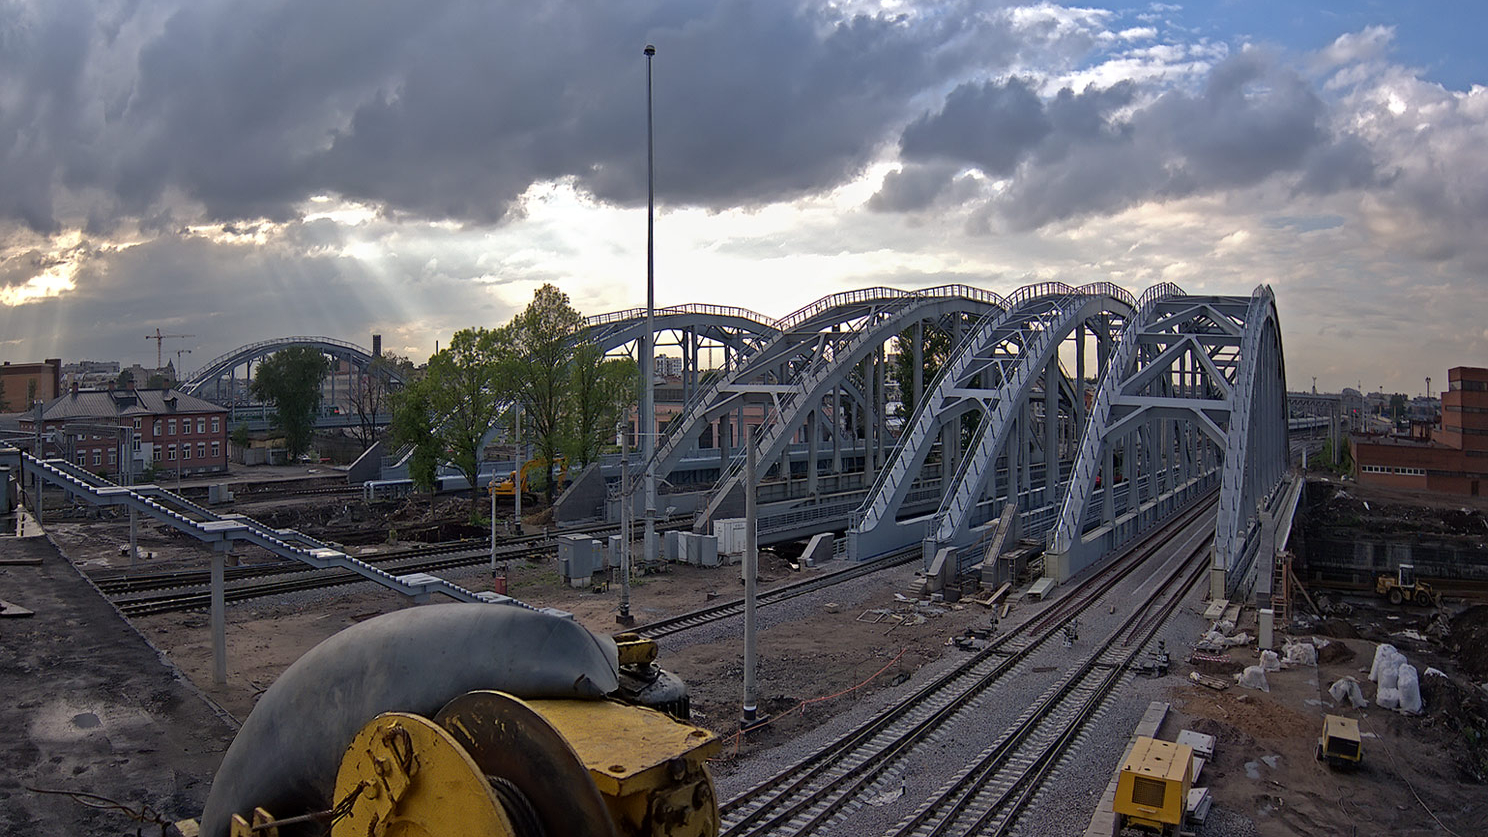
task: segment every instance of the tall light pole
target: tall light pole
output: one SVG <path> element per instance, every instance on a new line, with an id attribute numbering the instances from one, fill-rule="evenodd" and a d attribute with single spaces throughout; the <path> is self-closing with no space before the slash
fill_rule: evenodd
<path id="1" fill-rule="evenodd" d="M 647 143 L 647 181 L 648 195 L 647 218 L 647 285 L 646 326 L 640 347 L 640 366 L 644 382 L 641 420 L 645 423 L 641 429 L 642 453 L 645 460 L 644 558 L 648 567 L 656 561 L 655 528 L 656 494 L 655 466 L 653 460 L 655 449 L 654 348 L 654 154 L 652 108 L 652 60 L 657 49 L 649 43 L 644 50 L 646 61 Z"/>

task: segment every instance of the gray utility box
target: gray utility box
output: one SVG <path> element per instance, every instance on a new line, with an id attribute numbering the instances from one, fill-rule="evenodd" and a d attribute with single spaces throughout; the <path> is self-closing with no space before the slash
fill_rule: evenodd
<path id="1" fill-rule="evenodd" d="M 601 542 L 583 535 L 563 535 L 558 537 L 558 555 L 559 573 L 564 582 L 575 588 L 582 588 L 590 585 L 595 572 L 603 568 L 604 562 L 604 555 Z"/>
<path id="2" fill-rule="evenodd" d="M 696 566 L 715 567 L 719 565 L 718 540 L 716 536 L 698 534 L 687 532 L 674 532 L 678 535 L 677 544 L 677 560 Z"/>

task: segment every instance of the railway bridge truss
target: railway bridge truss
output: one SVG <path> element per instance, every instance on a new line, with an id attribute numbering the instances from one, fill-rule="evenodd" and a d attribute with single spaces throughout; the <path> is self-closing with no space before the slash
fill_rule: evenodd
<path id="1" fill-rule="evenodd" d="M 757 488 L 791 520 L 791 532 L 845 531 L 850 557 L 866 561 L 920 542 L 928 560 L 939 548 L 954 547 L 963 570 L 1017 537 L 1046 543 L 1045 573 L 1068 579 L 1212 492 L 1220 493 L 1211 587 L 1246 573 L 1257 549 L 1257 516 L 1272 499 L 1288 467 L 1287 405 L 1281 337 L 1273 293 L 1265 286 L 1248 296 L 1194 296 L 1169 283 L 1149 288 L 1139 299 L 1114 284 L 1039 283 L 1003 296 L 961 284 L 910 291 L 873 287 L 829 296 L 777 320 L 742 309 L 695 305 L 656 310 L 656 334 L 671 333 L 683 354 L 681 406 L 659 429 L 653 465 L 660 480 L 682 473 L 660 504 L 695 516 L 697 530 L 742 512 L 747 425 L 757 460 Z M 643 309 L 590 318 L 588 336 L 607 351 L 623 351 L 645 332 Z M 931 330 L 946 334 L 950 348 L 926 374 L 923 353 Z M 698 346 L 723 346 L 724 360 L 704 369 Z M 904 380 L 891 381 L 896 349 Z M 631 461 L 636 476 L 646 463 Z"/>

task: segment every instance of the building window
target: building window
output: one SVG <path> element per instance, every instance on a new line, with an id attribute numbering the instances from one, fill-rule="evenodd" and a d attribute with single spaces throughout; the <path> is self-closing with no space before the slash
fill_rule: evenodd
<path id="1" fill-rule="evenodd" d="M 196 431 L 198 434 L 202 434 L 206 432 L 206 422 L 205 418 L 198 418 L 196 421 Z"/>
<path id="2" fill-rule="evenodd" d="M 176 435 L 176 419 L 170 419 L 167 423 L 167 435 L 173 436 Z"/>
<path id="3" fill-rule="evenodd" d="M 80 467 L 86 467 L 87 461 L 87 451 L 78 451 L 76 455 L 76 464 Z"/>
<path id="4" fill-rule="evenodd" d="M 111 447 L 108 452 L 108 462 L 110 466 L 117 466 L 118 454 L 117 449 Z"/>
<path id="5" fill-rule="evenodd" d="M 197 442 L 197 459 L 203 459 L 206 457 L 206 444 L 203 442 Z"/>
<path id="6" fill-rule="evenodd" d="M 153 422 L 153 436 L 158 437 L 162 436 L 162 423 L 159 419 Z"/>
<path id="7" fill-rule="evenodd" d="M 138 417 L 133 419 L 133 429 L 138 430 L 142 429 L 142 419 Z"/>
<path id="8" fill-rule="evenodd" d="M 167 461 L 176 461 L 176 445 L 172 444 L 167 447 Z"/>
<path id="9" fill-rule="evenodd" d="M 140 452 L 142 448 L 142 441 L 138 435 L 133 438 L 133 452 Z"/>
<path id="10" fill-rule="evenodd" d="M 101 451 L 95 448 L 92 452 L 92 464 L 96 467 L 102 465 L 102 458 Z"/>
<path id="11" fill-rule="evenodd" d="M 211 443 L 211 455 L 213 459 L 219 458 L 221 454 L 221 444 L 218 440 Z"/>
<path id="12" fill-rule="evenodd" d="M 221 428 L 221 421 L 220 417 L 216 417 L 214 416 L 211 421 L 211 430 L 214 434 L 220 432 Z"/>

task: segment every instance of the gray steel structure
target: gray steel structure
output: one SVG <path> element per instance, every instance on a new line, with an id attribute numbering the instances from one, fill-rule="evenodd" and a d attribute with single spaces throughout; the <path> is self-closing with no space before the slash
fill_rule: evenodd
<path id="1" fill-rule="evenodd" d="M 1061 283 L 1042 283 L 1018 289 L 1003 305 L 984 316 L 959 343 L 909 420 L 892 461 L 883 469 L 850 523 L 847 536 L 849 555 L 861 561 L 898 550 L 923 539 L 927 562 L 942 547 L 957 547 L 962 571 L 982 560 L 970 547 L 985 535 L 983 523 L 997 520 L 1009 502 L 1018 510 L 1019 529 L 1042 532 L 1053 518 L 1062 486 L 1061 448 L 1072 448 L 1084 421 L 1083 381 L 1086 373 L 1086 336 L 1096 340 L 1096 371 L 1104 367 L 1112 341 L 1131 317 L 1136 300 L 1124 289 L 1105 282 L 1075 288 Z M 934 514 L 899 519 L 912 488 L 924 483 L 923 470 L 933 451 L 939 454 L 942 472 L 952 475 L 940 485 L 940 506 Z M 1072 350 L 1073 380 L 1060 365 L 1061 347 Z M 964 416 L 977 415 L 977 423 L 967 437 Z"/>
<path id="2" fill-rule="evenodd" d="M 902 332 L 930 320 L 956 332 L 1006 303 L 998 294 L 962 285 L 947 285 L 910 292 L 887 288 L 868 288 L 828 296 L 776 322 L 776 331 L 751 352 L 735 355 L 670 425 L 655 455 L 656 474 L 667 476 L 687 452 L 695 450 L 703 433 L 714 421 L 733 413 L 733 420 L 720 422 L 714 445 L 719 450 L 721 474 L 698 517 L 699 529 L 726 508 L 742 506 L 744 451 L 729 457 L 744 421 L 745 405 L 760 405 L 764 416 L 755 436 L 762 479 L 773 466 L 778 477 L 790 478 L 787 448 L 798 439 L 808 445 L 804 487 L 807 494 L 815 493 L 820 466 L 831 444 L 832 472 L 840 472 L 842 451 L 863 445 L 863 471 L 870 476 L 885 459 L 892 443 L 888 439 L 884 394 L 886 387 L 884 344 Z M 920 344 L 910 347 L 918 360 Z"/>
<path id="3" fill-rule="evenodd" d="M 354 367 L 365 370 L 374 358 L 369 351 L 355 344 L 327 337 L 305 336 L 293 336 L 269 339 L 246 345 L 214 358 L 183 381 L 178 388 L 182 391 L 229 407 L 232 395 L 236 387 L 230 384 L 227 397 L 222 394 L 222 380 L 237 381 L 236 370 L 240 367 L 247 367 L 241 381 L 251 381 L 252 364 L 283 349 L 298 346 L 308 346 L 316 348 L 332 358 L 346 360 Z M 405 383 L 396 373 L 388 371 L 389 378 L 400 385 Z"/>
<path id="4" fill-rule="evenodd" d="M 1158 286 L 1143 294 L 1131 323 L 1120 334 L 1094 401 L 1056 523 L 1050 534 L 1046 571 L 1061 580 L 1093 564 L 1111 549 L 1150 530 L 1179 508 L 1219 486 L 1218 509 L 1210 577 L 1211 595 L 1225 597 L 1241 592 L 1257 554 L 1259 512 L 1270 503 L 1288 468 L 1287 400 L 1280 328 L 1272 289 L 1261 285 L 1249 296 L 1190 296 L 1171 286 Z M 1121 485 L 1117 486 L 1115 465 L 1119 457 Z M 1095 490 L 1098 473 L 1104 490 Z"/>

